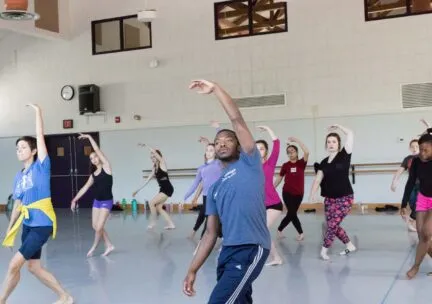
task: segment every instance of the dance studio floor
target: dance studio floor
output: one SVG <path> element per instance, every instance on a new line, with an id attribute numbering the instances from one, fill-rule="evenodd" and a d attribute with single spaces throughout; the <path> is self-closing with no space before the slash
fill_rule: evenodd
<path id="1" fill-rule="evenodd" d="M 196 214 L 177 214 L 172 216 L 178 228 L 173 231 L 163 231 L 163 222 L 159 221 L 159 228 L 154 232 L 146 231 L 148 219 L 146 213 L 135 216 L 131 214 L 113 213 L 107 225 L 107 229 L 117 249 L 109 258 L 95 257 L 88 260 L 85 256 L 93 239 L 89 210 L 81 210 L 79 215 L 74 216 L 66 210 L 58 211 L 59 227 L 58 239 L 50 241 L 44 250 L 44 262 L 74 296 L 77 304 L 127 304 L 150 303 L 160 304 L 205 303 L 215 283 L 216 250 L 211 256 L 200 272 L 196 283 L 197 295 L 193 298 L 188 298 L 182 294 L 182 282 L 191 259 L 195 244 L 186 238 L 196 218 Z M 427 277 L 426 272 L 432 269 L 432 264 L 427 257 L 417 278 L 412 281 L 406 281 L 404 275 L 413 260 L 415 250 L 412 245 L 416 238 L 415 234 L 407 232 L 399 216 L 373 215 L 351 215 L 344 224 L 360 250 L 352 256 L 342 257 L 337 255 L 343 247 L 336 241 L 331 257 L 332 263 L 324 262 L 318 259 L 322 230 L 323 215 L 302 215 L 301 219 L 307 238 L 301 245 L 294 240 L 295 235 L 291 225 L 286 231 L 287 238 L 279 242 L 279 248 L 285 260 L 284 266 L 265 268 L 254 285 L 254 303 L 277 304 L 316 304 L 323 303 L 334 304 L 431 303 L 431 291 L 432 277 Z M 22 280 L 10 300 L 10 304 L 42 304 L 51 303 L 57 298 L 24 269 L 22 273 Z M 0 251 L 0 276 L 4 275 L 13 252 L 3 247 Z M 0 214 L 0 234 L 3 238 L 7 225 L 6 214 Z"/>

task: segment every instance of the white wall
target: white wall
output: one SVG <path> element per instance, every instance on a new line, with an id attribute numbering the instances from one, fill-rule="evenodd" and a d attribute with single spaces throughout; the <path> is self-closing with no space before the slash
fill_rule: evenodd
<path id="1" fill-rule="evenodd" d="M 208 104 L 186 90 L 189 80 L 198 77 L 219 80 L 234 96 L 245 96 L 286 91 L 289 99 L 286 109 L 273 108 L 245 111 L 248 120 L 265 120 L 311 117 L 313 105 L 318 105 L 318 116 L 401 112 L 400 83 L 431 81 L 432 46 L 429 42 L 432 34 L 431 17 L 428 15 L 365 23 L 363 1 L 295 1 L 289 4 L 289 33 L 219 41 L 214 40 L 213 11 L 213 0 L 198 1 L 186 0 L 177 6 L 165 1 L 154 3 L 160 17 L 153 24 L 153 49 L 91 57 L 90 20 L 130 14 L 142 8 L 142 1 L 72 1 L 70 5 L 73 39 L 69 41 L 34 41 L 25 49 L 18 49 L 18 63 L 15 69 L 4 68 L 0 76 L 0 105 L 10 119 L 0 120 L 0 135 L 6 136 L 29 132 L 32 124 L 24 122 L 12 130 L 6 127 L 10 121 L 19 121 L 22 114 L 19 107 L 30 100 L 39 101 L 49 114 L 62 113 L 46 125 L 49 132 L 60 132 L 62 118 L 75 118 L 79 129 L 114 129 L 191 124 L 202 124 L 215 117 L 221 117 L 221 112 L 216 104 Z M 79 117 L 77 99 L 70 103 L 60 101 L 59 90 L 65 84 L 78 84 L 96 83 L 103 87 L 102 102 L 110 117 L 106 123 L 96 119 L 87 124 L 85 118 Z M 0 52 L 8 57 L 19 42 L 10 37 L 0 43 Z M 147 65 L 155 57 L 161 58 L 161 67 L 152 70 Z M 133 114 L 142 114 L 145 118 L 140 124 L 132 120 Z M 124 123 L 115 126 L 113 119 L 115 115 L 123 116 Z M 10 108 L 11 102 L 17 106 Z"/>
<path id="2" fill-rule="evenodd" d="M 324 118 L 313 120 L 307 119 L 272 121 L 259 121 L 248 124 L 253 131 L 256 139 L 262 138 L 271 141 L 266 135 L 256 131 L 255 127 L 264 124 L 269 125 L 281 139 L 282 147 L 278 163 L 280 165 L 287 160 L 284 150 L 286 139 L 290 136 L 300 137 L 309 148 L 311 153 L 309 164 L 319 161 L 325 156 L 324 141 L 327 126 L 336 122 L 340 123 L 352 128 L 355 133 L 355 142 L 352 163 L 369 163 L 400 162 L 408 153 L 408 144 L 413 134 L 419 134 L 422 130 L 420 124 L 415 124 L 421 116 L 413 113 L 408 115 L 398 114 L 355 116 L 344 118 Z M 201 165 L 203 161 L 203 147 L 196 141 L 201 136 L 206 136 L 211 139 L 215 134 L 213 129 L 207 125 L 194 126 L 172 127 L 159 128 L 113 131 L 105 131 L 100 133 L 101 148 L 112 163 L 114 178 L 114 194 L 116 201 L 124 198 L 131 199 L 131 194 L 143 183 L 142 170 L 151 170 L 151 164 L 148 151 L 137 147 L 137 142 L 143 142 L 161 150 L 166 160 L 169 169 L 195 168 Z M 356 200 L 369 203 L 400 202 L 406 177 L 402 178 L 400 185 L 396 193 L 392 193 L 389 188 L 393 175 L 387 174 L 362 174 L 356 176 L 356 181 L 354 185 Z M 0 202 L 4 202 L 11 191 L 13 179 L 20 166 L 16 159 L 14 146 L 15 138 L 0 139 L 0 151 L 2 158 L 2 173 L 0 177 Z M 192 183 L 193 177 L 171 177 L 176 192 L 169 202 L 181 202 L 184 194 Z M 138 197 L 140 201 L 149 200 L 159 190 L 154 180 Z M 310 189 L 312 177 L 306 177 L 306 194 Z M 397 138 L 405 138 L 404 142 L 399 142 Z"/>
<path id="3" fill-rule="evenodd" d="M 143 8 L 143 1 L 94 0 L 90 1 L 69 1 L 71 41 L 49 41 L 18 36 L 7 37 L 0 42 L 0 53 L 5 60 L 0 61 L 0 137 L 33 133 L 33 113 L 25 110 L 24 105 L 29 102 L 38 102 L 44 110 L 47 133 L 60 133 L 63 119 L 74 118 L 75 131 L 102 131 L 102 142 L 122 169 L 115 177 L 119 187 L 115 195 L 124 196 L 125 183 L 135 184 L 134 166 L 125 166 L 121 159 L 136 148 L 126 134 L 117 137 L 113 134 L 124 134 L 119 130 L 140 129 L 137 133 L 150 135 L 156 130 L 148 128 L 163 127 L 177 143 L 180 135 L 195 138 L 194 127 L 183 129 L 169 126 L 193 125 L 202 126 L 212 119 L 227 121 L 224 114 L 214 99 L 195 95 L 186 89 L 190 80 L 199 77 L 217 80 L 235 96 L 245 96 L 283 92 L 289 97 L 287 107 L 244 110 L 247 121 L 271 121 L 282 135 L 300 134 L 306 142 L 316 147 L 314 160 L 323 155 L 322 144 L 326 125 L 331 122 L 346 124 L 355 129 L 357 136 L 356 149 L 353 157 L 355 162 L 398 161 L 407 153 L 406 144 L 396 144 L 397 136 L 408 138 L 422 131 L 417 120 L 422 116 L 430 117 L 431 110 L 401 111 L 400 83 L 423 82 L 432 81 L 431 37 L 432 33 L 432 15 L 426 15 L 365 23 L 363 1 L 314 0 L 289 2 L 289 33 L 218 41 L 214 40 L 213 1 L 207 0 L 198 1 L 186 0 L 174 5 L 168 1 L 148 2 L 158 10 L 159 17 L 153 24 L 153 49 L 97 56 L 91 56 L 90 21 L 134 13 Z M 102 117 L 85 118 L 78 115 L 78 101 L 65 102 L 60 99 L 60 88 L 66 84 L 79 84 L 97 83 L 102 89 L 102 106 L 108 113 L 107 121 Z M 152 143 L 162 146 L 171 167 L 185 167 L 193 164 L 198 165 L 202 158 L 199 147 L 171 150 L 162 139 L 153 138 Z M 370 201 L 392 201 L 400 196 L 387 193 L 389 177 L 380 176 L 371 186 L 368 179 L 359 178 L 357 192 Z M 155 56 L 162 62 L 158 69 L 150 69 L 147 65 Z M 314 106 L 317 110 L 316 130 L 313 134 L 312 114 Z M 122 124 L 115 124 L 113 118 L 116 114 L 122 116 Z M 143 118 L 140 122 L 132 120 L 134 114 L 141 114 Z M 362 191 L 377 186 L 376 193 Z M 195 157 L 188 157 L 193 149 L 198 150 Z M 117 140 L 106 144 L 104 137 Z M 184 144 L 189 146 L 192 142 L 186 139 Z M 117 150 L 124 141 L 123 151 Z"/>
<path id="4" fill-rule="evenodd" d="M 256 126 L 264 124 L 269 125 L 282 140 L 282 147 L 278 164 L 283 164 L 287 159 L 284 149 L 287 137 L 292 136 L 300 137 L 309 148 L 311 153 L 309 165 L 325 157 L 324 142 L 327 127 L 336 122 L 343 124 L 352 128 L 355 133 L 355 145 L 352 163 L 369 163 L 400 162 L 409 153 L 408 146 L 413 134 L 419 134 L 422 130 L 421 125 L 415 123 L 421 116 L 417 114 L 404 115 L 398 114 L 390 115 L 354 116 L 347 118 L 331 118 L 317 119 L 315 123 L 310 119 L 275 121 L 260 121 L 248 124 L 253 131 L 255 139 L 264 138 L 270 142 L 269 137 L 256 131 Z M 117 199 L 131 198 L 131 194 L 142 182 L 142 170 L 151 170 L 151 162 L 147 151 L 136 147 L 137 142 L 145 142 L 161 150 L 166 159 L 169 168 L 195 168 L 201 165 L 203 160 L 203 149 L 197 141 L 200 135 L 212 138 L 214 131 L 209 126 L 186 126 L 174 128 L 162 128 L 143 130 L 105 132 L 101 133 L 101 146 L 111 160 L 115 177 L 114 193 Z M 392 179 L 392 174 L 358 174 L 354 186 L 356 200 L 370 203 L 399 202 L 403 193 L 406 176 L 401 179 L 400 185 L 396 193 L 390 192 L 390 186 Z M 192 182 L 193 178 L 185 178 L 172 178 L 175 189 L 175 193 L 170 202 L 181 202 L 184 194 Z M 157 192 L 158 186 L 154 181 L 139 196 L 140 200 L 149 199 Z M 306 200 L 313 177 L 306 177 Z M 405 121 L 412 121 L 412 125 L 403 126 Z M 399 142 L 397 138 L 403 138 L 405 142 Z M 373 128 L 377 124 L 380 128 Z"/>

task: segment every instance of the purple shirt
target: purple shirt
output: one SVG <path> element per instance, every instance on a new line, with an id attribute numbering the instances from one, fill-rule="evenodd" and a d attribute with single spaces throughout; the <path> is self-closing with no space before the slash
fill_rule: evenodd
<path id="1" fill-rule="evenodd" d="M 275 188 L 273 183 L 273 179 L 275 172 L 275 168 L 277 163 L 280 150 L 280 141 L 281 140 L 277 139 L 273 141 L 273 146 L 272 151 L 270 157 L 262 164 L 265 177 L 265 206 L 269 206 L 277 204 L 281 202 L 280 198 Z"/>
<path id="2" fill-rule="evenodd" d="M 223 170 L 221 162 L 218 160 L 214 160 L 211 162 L 203 165 L 199 167 L 196 177 L 192 185 L 186 194 L 184 198 L 185 201 L 195 192 L 199 184 L 202 182 L 203 186 L 203 196 L 207 196 L 208 191 L 210 187 L 218 180 L 221 175 L 222 170 Z"/>

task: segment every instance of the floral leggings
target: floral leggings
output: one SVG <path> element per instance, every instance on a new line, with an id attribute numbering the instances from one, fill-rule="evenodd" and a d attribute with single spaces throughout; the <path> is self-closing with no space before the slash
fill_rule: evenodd
<path id="1" fill-rule="evenodd" d="M 330 248 L 336 236 L 340 240 L 346 245 L 350 240 L 344 229 L 340 226 L 344 218 L 347 216 L 351 209 L 354 199 L 353 195 L 348 196 L 337 198 L 325 198 L 324 205 L 325 203 L 325 213 L 327 224 L 327 230 L 325 234 L 323 247 Z"/>

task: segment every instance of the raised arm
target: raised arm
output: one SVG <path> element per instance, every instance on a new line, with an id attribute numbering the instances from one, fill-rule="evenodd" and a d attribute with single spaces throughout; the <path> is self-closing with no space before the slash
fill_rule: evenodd
<path id="1" fill-rule="evenodd" d="M 318 189 L 324 176 L 323 171 L 319 170 L 318 171 L 312 185 L 309 198 L 309 203 L 311 203 L 316 202 L 316 197 Z"/>
<path id="2" fill-rule="evenodd" d="M 257 128 L 262 131 L 266 131 L 269 135 L 273 141 L 273 145 L 271 153 L 267 160 L 268 164 L 272 166 L 276 166 L 280 152 L 280 141 L 271 128 L 267 126 L 258 126 Z"/>
<path id="3" fill-rule="evenodd" d="M 345 149 L 348 154 L 351 154 L 353 150 L 354 136 L 353 131 L 343 126 L 339 125 L 336 124 L 329 127 L 329 130 L 332 131 L 339 130 L 343 132 L 346 136 L 346 138 L 344 146 Z"/>
<path id="4" fill-rule="evenodd" d="M 92 175 L 91 174 L 87 182 L 86 183 L 80 190 L 73 199 L 71 203 L 71 210 L 75 212 L 76 208 L 77 203 L 82 196 L 86 193 L 93 184 L 94 182 L 94 180 Z"/>
<path id="5" fill-rule="evenodd" d="M 238 138 L 240 145 L 245 153 L 251 154 L 255 148 L 255 142 L 249 129 L 237 105 L 235 104 L 230 95 L 226 92 L 218 85 L 214 83 L 204 80 L 199 80 L 191 82 L 190 89 L 197 89 L 198 93 L 203 94 L 209 94 L 213 93 L 217 98 L 221 104 L 229 118 L 232 124 L 234 131 Z"/>
<path id="6" fill-rule="evenodd" d="M 42 163 L 48 154 L 45 142 L 44 133 L 44 127 L 42 115 L 42 111 L 38 105 L 32 104 L 30 104 L 26 106 L 33 108 L 35 112 L 36 116 L 36 128 L 37 150 L 38 158 Z"/>
<path id="7" fill-rule="evenodd" d="M 166 163 L 163 157 L 158 154 L 155 149 L 145 144 L 139 143 L 138 146 L 142 147 L 146 147 L 153 155 L 159 162 L 160 163 L 160 167 L 165 171 L 167 171 L 167 168 Z"/>
<path id="8" fill-rule="evenodd" d="M 219 122 L 215 120 L 212 120 L 210 123 L 212 127 L 216 129 L 216 132 L 218 132 L 222 129 Z"/>
<path id="9" fill-rule="evenodd" d="M 111 166 L 107 158 L 101 150 L 97 143 L 96 142 L 91 135 L 87 134 L 79 134 L 81 135 L 77 138 L 81 140 L 86 139 L 88 139 L 91 144 L 94 151 L 98 157 L 101 161 L 103 165 L 105 171 L 109 171 L 106 173 L 111 174 Z"/>
<path id="10" fill-rule="evenodd" d="M 273 130 L 270 127 L 266 126 L 256 126 L 258 127 L 256 128 L 262 132 L 267 132 L 271 138 L 273 142 L 274 141 L 278 139 L 278 138 L 275 134 Z"/>
<path id="11" fill-rule="evenodd" d="M 199 140 L 198 141 L 205 146 L 203 147 L 205 148 L 210 144 L 210 140 L 206 137 L 200 136 Z"/>
<path id="12" fill-rule="evenodd" d="M 135 191 L 132 195 L 134 197 L 146 186 L 155 175 L 155 168 L 153 167 L 151 174 L 148 176 L 144 184 L 139 189 Z"/>
<path id="13" fill-rule="evenodd" d="M 431 128 L 431 126 L 429 122 L 424 119 L 421 119 L 420 121 L 427 129 Z"/>
<path id="14" fill-rule="evenodd" d="M 299 146 L 303 153 L 303 158 L 306 163 L 308 162 L 309 154 L 310 154 L 308 148 L 306 146 L 302 141 L 295 137 L 289 137 L 288 140 L 290 142 L 296 143 Z"/>

